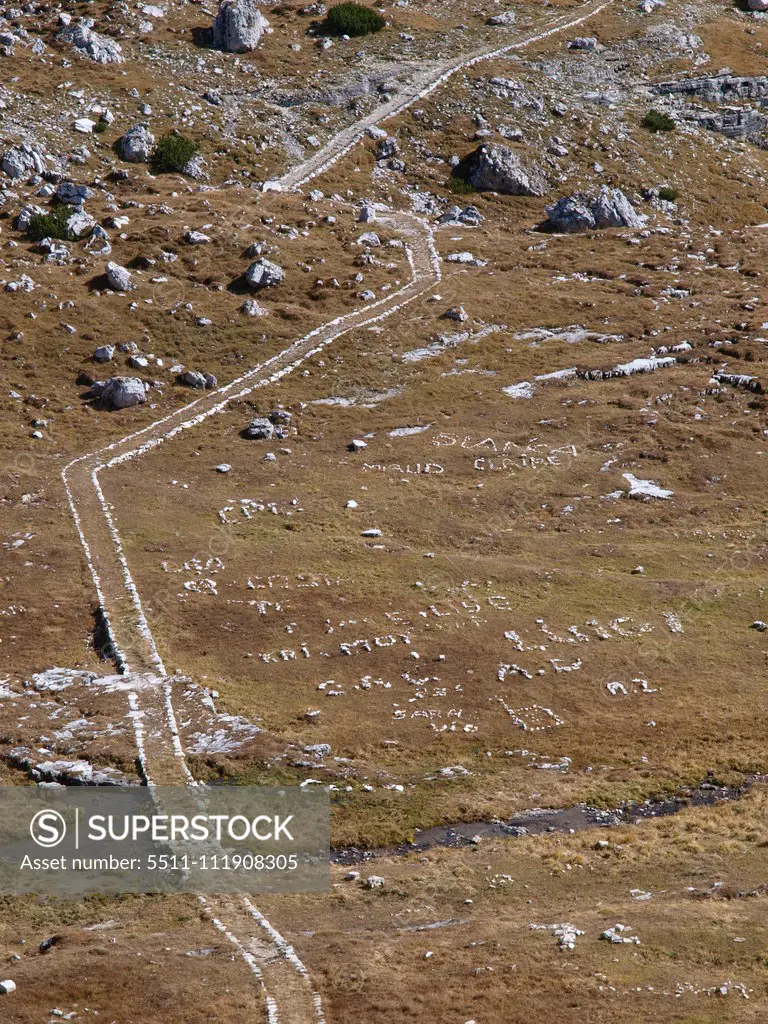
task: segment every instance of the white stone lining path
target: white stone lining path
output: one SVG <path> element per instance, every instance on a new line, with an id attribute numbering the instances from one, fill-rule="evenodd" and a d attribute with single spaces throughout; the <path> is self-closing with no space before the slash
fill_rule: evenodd
<path id="1" fill-rule="evenodd" d="M 154 449 L 158 445 L 222 410 L 230 402 L 281 379 L 342 335 L 388 317 L 423 294 L 440 279 L 439 259 L 429 224 L 411 214 L 393 211 L 378 218 L 399 230 L 410 240 L 406 248 L 413 279 L 400 290 L 373 304 L 321 326 L 230 383 L 195 400 L 146 427 L 97 451 L 74 459 L 61 471 L 66 493 L 120 672 L 136 679 L 136 687 L 128 686 L 129 713 L 133 724 L 141 767 L 147 784 L 196 784 L 184 757 L 172 703 L 172 685 L 146 619 L 114 519 L 99 482 L 100 473 Z M 258 980 L 264 1000 L 263 1019 L 269 1024 L 326 1024 L 323 1004 L 309 973 L 289 943 L 244 896 L 200 898 L 205 913 L 234 946 Z M 340 133 L 311 158 L 264 187 L 278 191 L 297 188 L 324 172 L 352 149 L 369 127 L 395 116 L 428 95 L 458 71 L 520 49 L 577 26 L 611 5 L 615 0 L 587 4 L 576 16 L 559 18 L 542 32 L 512 44 L 428 69 L 411 90 Z M 216 916 L 221 912 L 240 921 L 249 935 L 254 920 L 268 937 L 273 956 L 259 956 Z"/>

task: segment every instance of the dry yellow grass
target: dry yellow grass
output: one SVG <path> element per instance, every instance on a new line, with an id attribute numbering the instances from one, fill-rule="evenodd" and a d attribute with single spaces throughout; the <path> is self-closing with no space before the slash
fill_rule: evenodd
<path id="1" fill-rule="evenodd" d="M 378 326 L 339 339 L 295 374 L 101 479 L 165 664 L 219 690 L 222 708 L 257 720 L 269 735 L 244 753 L 192 759 L 200 777 L 280 783 L 318 777 L 334 784 L 333 843 L 375 846 L 411 839 L 418 828 L 590 801 L 604 806 L 666 794 L 708 778 L 736 785 L 764 770 L 765 636 L 748 627 L 765 613 L 765 398 L 739 389 L 708 393 L 717 367 L 764 377 L 765 232 L 764 151 L 683 130 L 662 138 L 639 128 L 646 101 L 635 97 L 621 113 L 584 104 L 569 121 L 538 123 L 477 83 L 479 77 L 513 76 L 550 102 L 548 70 L 564 59 L 564 38 L 552 37 L 525 54 L 539 63 L 499 60 L 458 76 L 387 126 L 399 141 L 407 175 L 375 171 L 374 142 L 367 139 L 314 183 L 329 195 L 407 204 L 404 186 L 479 207 L 484 226 L 437 231 L 441 255 L 469 249 L 489 264 L 475 269 L 444 262 L 438 302 L 425 298 Z M 765 794 L 759 785 L 743 800 L 636 826 L 479 843 L 476 848 L 377 858 L 359 869 L 386 877 L 383 890 L 367 891 L 335 867 L 330 894 L 265 899 L 263 908 L 311 969 L 333 1024 L 393 1024 L 411 1020 L 513 1024 L 538 1018 L 601 1024 L 755 1022 L 765 1019 L 764 880 Z M 92 636 L 95 601 L 58 474 L 69 459 L 148 424 L 194 396 L 170 384 L 146 406 L 115 415 L 83 408 L 75 382 L 96 343 L 136 340 L 144 351 L 216 373 L 222 383 L 358 302 L 355 289 L 315 289 L 314 278 L 347 280 L 360 268 L 373 291 L 408 275 L 401 249 L 375 250 L 381 265 L 358 267 L 357 225 L 329 201 L 251 192 L 250 183 L 284 169 L 286 152 L 259 146 L 267 130 L 254 114 L 243 146 L 198 119 L 182 128 L 202 144 L 215 189 L 209 193 L 139 168 L 114 194 L 141 201 L 113 254 L 122 264 L 173 247 L 179 261 L 136 273 L 138 309 L 128 313 L 129 297 L 96 297 L 103 262 L 86 255 L 75 269 L 43 265 L 27 244 L 3 249 L 3 278 L 29 270 L 40 289 L 3 298 L 0 367 L 8 386 L 46 401 L 0 412 L 2 540 L 29 533 L 24 546 L 0 548 L 0 676 L 21 679 L 51 664 L 100 667 Z M 38 1024 L 54 1006 L 118 1024 L 227 1023 L 254 1015 L 259 996 L 252 976 L 189 898 L 62 902 L 6 900 L 0 915 L 0 955 L 23 954 L 6 972 L 20 987 L 2 1009 L 11 1024 Z M 426 55 L 498 41 L 482 13 L 447 4 L 439 9 L 388 8 L 393 27 L 363 43 L 317 51 L 294 4 L 269 14 L 276 30 L 258 56 L 259 80 L 236 58 L 191 48 L 191 31 L 207 20 L 196 8 L 173 9 L 150 43 L 178 54 L 169 65 L 179 84 L 196 82 L 195 56 L 223 68 L 223 90 L 274 78 L 311 87 L 322 64 L 332 85 L 358 72 L 358 47 L 384 66 L 405 58 L 397 32 L 417 30 Z M 475 105 L 491 123 L 525 124 L 527 148 L 545 151 L 563 123 L 576 139 L 547 197 L 453 196 L 446 190 L 447 166 L 423 158 L 473 149 Z M 595 160 L 630 195 L 667 183 L 681 191 L 677 213 L 653 223 L 669 231 L 555 238 L 534 231 L 552 197 L 593 183 Z M 695 71 L 762 74 L 768 29 L 714 3 L 696 28 L 711 59 Z M 554 370 L 607 368 L 681 341 L 692 345 L 675 368 L 633 378 L 539 382 L 534 400 L 512 399 L 501 389 Z M 271 316 L 253 321 L 238 314 L 245 246 L 264 236 L 275 246 L 287 283 L 261 298 Z M 157 132 L 173 126 L 170 75 L 147 70 L 133 44 L 127 69 L 99 69 L 99 88 L 121 96 L 135 84 L 153 101 Z M 619 5 L 578 30 L 620 50 L 652 23 Z M 292 411 L 297 432 L 280 442 L 245 442 L 239 430 L 279 402 Z M 84 178 L 109 171 L 114 140 L 138 116 L 126 105 L 113 129 L 93 140 Z M 625 472 L 675 491 L 669 503 L 608 497 L 626 485 Z M 418 362 L 403 357 L 445 334 L 499 327 Z M 643 69 L 654 80 L 694 71 L 689 58 L 659 53 Z M 585 933 L 570 952 L 530 925 L 571 922 Z M 46 103 L 38 66 L 20 53 L 17 88 Z M 622 340 L 526 337 L 524 332 L 577 325 Z M 518 4 L 520 32 L 572 4 Z M 599 933 L 619 921 L 631 926 L 641 945 L 601 943 Z M 332 107 L 316 131 L 323 140 L 351 120 L 351 110 Z M 302 746 L 322 741 L 333 747 L 324 767 L 302 765 Z M 180 241 L 185 229 L 211 223 L 212 245 L 192 249 Z M 72 89 L 90 87 L 92 68 L 79 62 L 65 72 Z M 116 745 L 93 756 L 128 764 L 131 747 Z M 683 3 L 670 2 L 653 20 L 685 21 Z M 275 505 L 247 518 L 238 509 L 244 497 Z M 588 58 L 575 58 L 574 90 L 585 88 Z M 19 735 L 9 713 L 0 726 L 4 749 Z M 470 317 L 462 326 L 440 316 L 461 303 Z M 49 420 L 42 443 L 28 436 L 37 417 Z M 274 230 L 282 223 L 309 233 L 291 241 Z M 63 937 L 48 955 L 35 950 L 51 933 Z M 365 434 L 369 447 L 353 456 L 346 444 Z M 193 311 L 169 317 L 171 302 L 192 302 Z M 213 579 L 218 595 L 184 588 Z M 685 632 L 672 632 L 663 613 L 678 615 Z M 430 425 L 423 433 L 391 436 L 397 428 Z M 90 205 L 101 218 L 109 212 L 101 194 Z M 333 232 L 321 225 L 328 211 L 340 218 Z M 0 782 L 24 781 L 3 765 Z"/>

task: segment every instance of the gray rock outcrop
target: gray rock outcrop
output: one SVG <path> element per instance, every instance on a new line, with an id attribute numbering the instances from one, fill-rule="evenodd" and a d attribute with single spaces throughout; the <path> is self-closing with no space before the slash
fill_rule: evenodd
<path id="1" fill-rule="evenodd" d="M 120 63 L 124 61 L 120 44 L 109 38 L 100 35 L 92 30 L 94 22 L 92 18 L 82 18 L 76 24 L 67 26 L 58 34 L 57 39 L 70 44 L 78 54 L 96 62 L 102 64 Z"/>
<path id="2" fill-rule="evenodd" d="M 494 27 L 501 26 L 514 26 L 516 19 L 515 11 L 507 11 L 502 13 L 490 16 L 487 20 L 487 24 Z"/>
<path id="3" fill-rule="evenodd" d="M 275 433 L 275 427 L 268 417 L 257 417 L 252 419 L 243 432 L 243 436 L 250 439 L 257 439 L 262 440 L 271 439 Z"/>
<path id="4" fill-rule="evenodd" d="M 642 228 L 647 222 L 647 216 L 638 213 L 621 190 L 604 187 L 595 196 L 579 193 L 563 197 L 554 204 L 546 208 L 547 218 L 543 226 L 545 230 L 568 233 L 615 227 Z"/>
<path id="5" fill-rule="evenodd" d="M 129 162 L 149 162 L 155 143 L 155 138 L 147 124 L 135 124 L 122 137 L 120 141 L 120 153 L 123 159 Z"/>
<path id="6" fill-rule="evenodd" d="M 499 192 L 504 194 L 526 196 L 542 196 L 547 189 L 548 184 L 542 172 L 532 164 L 524 164 L 514 151 L 504 146 L 492 144 L 483 144 L 465 159 L 466 180 L 477 189 Z"/>
<path id="7" fill-rule="evenodd" d="M 115 409 L 122 409 L 146 402 L 146 391 L 144 383 L 138 378 L 132 377 L 114 377 L 105 381 L 95 382 L 91 387 L 91 394 L 100 399 L 103 404 Z"/>
<path id="8" fill-rule="evenodd" d="M 246 281 L 251 287 L 260 288 L 274 287 L 282 283 L 284 276 L 284 270 L 276 264 L 262 257 L 251 264 L 246 272 Z"/>
<path id="9" fill-rule="evenodd" d="M 32 144 L 22 143 L 5 151 L 0 162 L 3 172 L 13 179 L 26 178 L 34 174 L 40 174 L 46 169 L 46 163 L 43 151 L 38 147 Z"/>
<path id="10" fill-rule="evenodd" d="M 253 0 L 222 0 L 213 22 L 213 44 L 218 49 L 235 53 L 242 53 L 256 49 L 269 26 L 268 22 Z"/>

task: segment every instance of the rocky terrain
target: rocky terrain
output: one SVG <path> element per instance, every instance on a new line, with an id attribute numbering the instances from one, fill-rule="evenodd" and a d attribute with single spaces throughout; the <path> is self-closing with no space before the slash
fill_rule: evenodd
<path id="1" fill-rule="evenodd" d="M 768 251 L 768 10 L 762 0 L 525 1 L 468 8 L 446 1 L 380 7 L 381 29 L 354 37 L 335 31 L 323 4 L 92 1 L 0 7 L 0 361 L 0 781 L 9 786 L 240 783 L 331 787 L 333 852 L 329 893 L 256 897 L 1 898 L 0 1020 L 21 1024 L 98 1020 L 123 1024 L 267 1022 L 506 1024 L 543 1019 L 604 1022 L 759 1022 L 767 1012 L 764 936 L 766 581 L 764 461 L 768 456 L 768 317 L 762 288 Z"/>

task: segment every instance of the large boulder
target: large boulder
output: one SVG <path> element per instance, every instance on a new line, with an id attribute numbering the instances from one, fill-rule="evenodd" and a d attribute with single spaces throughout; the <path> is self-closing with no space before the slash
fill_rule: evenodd
<path id="1" fill-rule="evenodd" d="M 76 24 L 67 26 L 58 34 L 57 39 L 71 44 L 78 54 L 101 64 L 120 63 L 124 61 L 120 44 L 109 38 L 99 35 L 92 30 L 94 22 L 92 18 L 82 18 Z"/>
<path id="2" fill-rule="evenodd" d="M 130 271 L 115 262 L 109 261 L 106 266 L 106 274 L 110 287 L 114 290 L 120 292 L 125 292 L 130 291 L 133 287 Z"/>
<path id="3" fill-rule="evenodd" d="M 592 204 L 592 208 L 597 228 L 627 227 L 634 228 L 644 227 L 648 219 L 645 215 L 638 213 L 624 193 L 619 189 L 610 189 L 603 186 Z"/>
<path id="4" fill-rule="evenodd" d="M 487 190 L 511 195 L 530 196 L 542 196 L 549 185 L 541 171 L 535 166 L 523 163 L 514 151 L 505 146 L 493 144 L 483 144 L 467 157 L 464 162 L 466 180 L 478 190 Z"/>
<path id="5" fill-rule="evenodd" d="M 13 179 L 26 178 L 34 174 L 41 174 L 46 168 L 45 156 L 40 148 L 32 144 L 22 143 L 5 151 L 0 161 L 3 172 Z"/>
<path id="6" fill-rule="evenodd" d="M 748 6 L 751 11 L 763 12 L 768 11 L 768 0 L 748 0 Z"/>
<path id="7" fill-rule="evenodd" d="M 155 138 L 147 124 L 135 124 L 122 137 L 119 144 L 121 157 L 128 162 L 149 162 L 155 143 Z"/>
<path id="8" fill-rule="evenodd" d="M 257 417 L 252 419 L 242 433 L 245 438 L 262 440 L 271 439 L 275 434 L 275 427 L 269 418 L 263 417 Z"/>
<path id="9" fill-rule="evenodd" d="M 96 382 L 91 386 L 91 393 L 100 399 L 102 403 L 115 409 L 122 409 L 146 402 L 146 389 L 144 383 L 137 377 L 113 377 L 106 381 Z"/>
<path id="10" fill-rule="evenodd" d="M 87 199 L 91 197 L 93 193 L 89 187 L 85 185 L 78 185 L 70 181 L 61 181 L 56 189 L 55 196 L 57 201 L 64 204 L 77 207 L 82 207 Z"/>
<path id="11" fill-rule="evenodd" d="M 596 196 L 579 193 L 563 197 L 554 204 L 546 208 L 547 219 L 543 226 L 547 230 L 566 233 L 571 233 L 602 228 L 620 227 L 641 228 L 647 223 L 648 218 L 636 211 L 627 197 L 618 189 L 612 189 L 604 185 Z"/>
<path id="12" fill-rule="evenodd" d="M 213 21 L 213 43 L 216 48 L 229 52 L 238 53 L 246 52 L 256 49 L 269 26 L 267 19 L 262 14 L 254 0 L 221 0 L 218 11 Z"/>
<path id="13" fill-rule="evenodd" d="M 284 272 L 282 268 L 276 264 L 262 257 L 251 264 L 246 272 L 246 281 L 251 287 L 260 288 L 273 287 L 279 285 L 284 280 Z"/>

